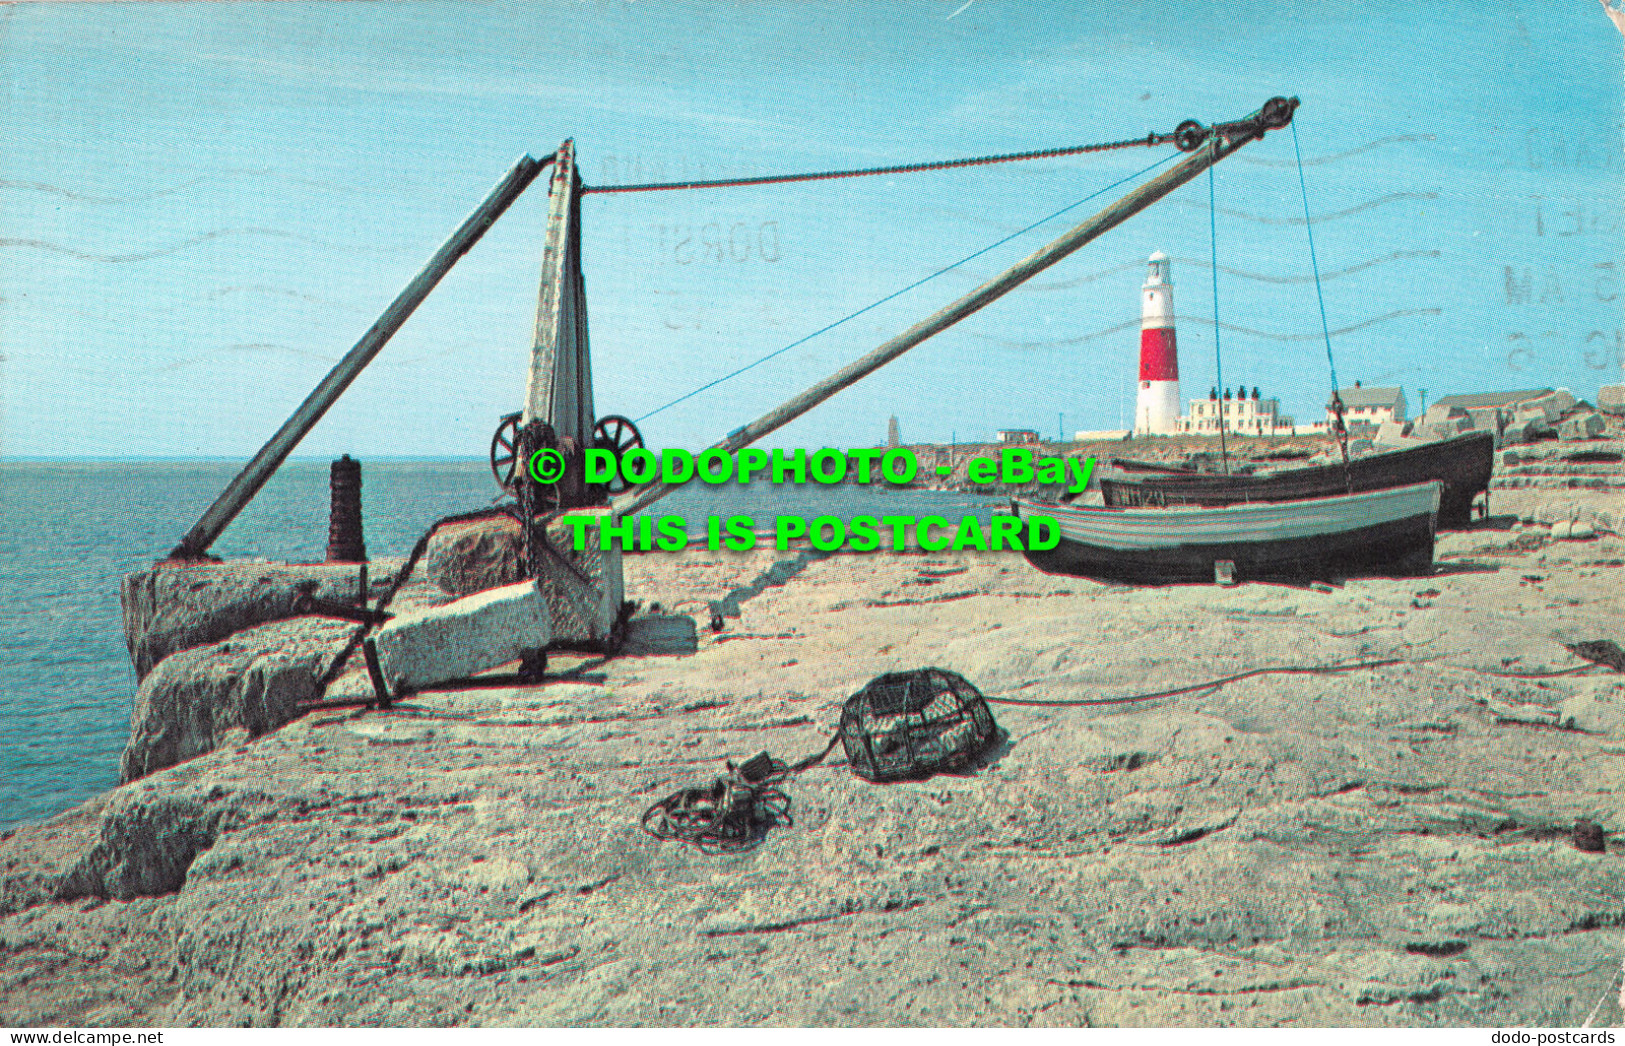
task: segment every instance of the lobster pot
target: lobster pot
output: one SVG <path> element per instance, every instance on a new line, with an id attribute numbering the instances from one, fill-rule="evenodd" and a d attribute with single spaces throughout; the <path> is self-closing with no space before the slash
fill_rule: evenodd
<path id="1" fill-rule="evenodd" d="M 859 777 L 876 783 L 925 777 L 940 771 L 958 769 L 970 764 L 996 738 L 997 726 L 982 694 L 962 676 L 937 667 L 880 675 L 847 700 L 842 709 L 840 736 L 851 767 Z"/>

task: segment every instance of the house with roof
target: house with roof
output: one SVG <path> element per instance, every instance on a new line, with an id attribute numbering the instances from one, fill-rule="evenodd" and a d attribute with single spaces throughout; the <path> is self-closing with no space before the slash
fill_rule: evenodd
<path id="1" fill-rule="evenodd" d="M 1402 423 L 1407 420 L 1407 403 L 1401 387 L 1365 387 L 1357 380 L 1353 387 L 1338 390 L 1337 395 L 1344 407 L 1343 414 L 1345 425 L 1352 434 L 1367 435 L 1374 433 L 1381 424 L 1388 421 Z M 1328 400 L 1326 421 L 1313 427 L 1319 429 L 1331 429 L 1335 418 L 1332 403 Z"/>
<path id="2" fill-rule="evenodd" d="M 1519 403 L 1540 398 L 1554 391 L 1551 387 L 1540 389 L 1481 393 L 1459 394 L 1442 397 L 1435 401 L 1435 406 L 1447 408 L 1460 408 L 1468 410 L 1491 407 L 1510 408 Z"/>
<path id="3" fill-rule="evenodd" d="M 1459 410 L 1464 412 L 1470 417 L 1473 428 L 1497 433 L 1514 413 L 1518 404 L 1542 398 L 1553 393 L 1551 388 L 1450 395 L 1441 398 L 1427 411 L 1430 415 L 1436 410 L 1446 415 Z"/>
<path id="4" fill-rule="evenodd" d="M 1296 434 L 1293 418 L 1280 414 L 1280 401 L 1275 398 L 1262 398 L 1259 388 L 1254 386 L 1250 398 L 1245 387 L 1240 388 L 1233 399 L 1230 389 L 1225 390 L 1221 399 L 1217 388 L 1213 389 L 1206 400 L 1191 399 L 1189 413 L 1178 419 L 1178 432 L 1216 436 L 1221 430 L 1246 435 L 1270 436 Z"/>

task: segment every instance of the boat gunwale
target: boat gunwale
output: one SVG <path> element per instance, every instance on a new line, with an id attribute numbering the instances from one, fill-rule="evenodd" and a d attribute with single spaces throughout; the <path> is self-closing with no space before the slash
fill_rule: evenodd
<path id="1" fill-rule="evenodd" d="M 1017 515 L 1046 515 L 1055 521 L 1064 540 L 1101 549 L 1127 551 L 1135 549 L 1197 547 L 1228 544 L 1267 544 L 1272 541 L 1338 535 L 1430 515 L 1436 528 L 1443 483 L 1437 479 L 1422 483 L 1318 498 L 1175 508 L 1050 505 L 1015 496 L 1010 502 Z"/>

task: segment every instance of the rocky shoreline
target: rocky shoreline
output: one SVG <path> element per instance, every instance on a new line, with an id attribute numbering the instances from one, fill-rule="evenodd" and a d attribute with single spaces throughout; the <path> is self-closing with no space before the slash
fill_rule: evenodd
<path id="1" fill-rule="evenodd" d="M 557 658 L 540 686 L 503 682 L 418 694 L 386 710 L 334 709 L 288 718 L 350 631 L 346 623 L 288 616 L 227 634 L 160 627 L 134 581 L 132 654 L 185 642 L 145 672 L 143 691 L 173 672 L 169 692 L 239 681 L 185 705 L 219 712 L 207 721 L 149 701 L 133 732 L 124 787 L 0 841 L 0 1014 L 11 1025 L 1006 1024 L 1578 1025 L 1601 999 L 1600 1023 L 1622 1019 L 1609 985 L 1620 968 L 1625 910 L 1618 795 L 1625 780 L 1625 677 L 1576 658 L 1564 644 L 1618 636 L 1625 551 L 1610 490 L 1497 488 L 1489 521 L 1440 537 L 1434 578 L 1357 580 L 1329 591 L 1278 586 L 1131 588 L 1043 575 L 1009 554 L 656 553 L 626 558 L 626 596 L 643 605 L 621 657 Z M 839 753 L 788 782 L 792 818 L 750 853 L 714 856 L 643 834 L 638 817 L 653 800 L 763 750 L 792 759 L 824 747 L 846 696 L 884 670 L 941 664 L 1004 700 L 1105 700 L 1176 689 L 1254 669 L 1395 661 L 1345 674 L 1268 674 L 1158 699 L 1079 707 L 994 706 L 1006 739 L 971 773 L 883 786 L 857 780 Z M 311 581 L 296 569 L 234 603 L 279 612 L 283 594 Z M 406 603 L 450 598 L 415 580 L 401 591 Z M 318 581 L 340 599 L 355 570 Z M 352 665 L 328 693 L 363 684 Z"/>

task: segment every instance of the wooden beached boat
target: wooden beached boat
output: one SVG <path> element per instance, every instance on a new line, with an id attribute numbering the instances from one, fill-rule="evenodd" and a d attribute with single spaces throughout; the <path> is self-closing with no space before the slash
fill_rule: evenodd
<path id="1" fill-rule="evenodd" d="M 1160 475 L 1196 475 L 1200 470 L 1184 465 L 1177 465 L 1112 457 L 1108 459 L 1109 466 L 1118 471 L 1137 474 L 1148 473 Z"/>
<path id="2" fill-rule="evenodd" d="M 1019 517 L 1047 516 L 1058 525 L 1060 542 L 1051 550 L 1025 552 L 1027 560 L 1045 572 L 1102 579 L 1152 583 L 1214 580 L 1218 563 L 1231 562 L 1235 579 L 1331 579 L 1370 574 L 1404 576 L 1430 570 L 1442 484 L 1436 481 L 1348 495 L 1203 508 L 1081 508 L 1012 498 L 1012 508 Z"/>
<path id="3" fill-rule="evenodd" d="M 1119 467 L 1105 472 L 1098 481 L 1108 507 L 1222 506 L 1242 503 L 1290 501 L 1372 491 L 1437 481 L 1443 486 L 1437 515 L 1440 526 L 1461 526 L 1469 522 L 1472 502 L 1478 493 L 1487 490 L 1493 466 L 1494 434 L 1487 432 L 1470 432 L 1454 437 L 1409 448 L 1352 459 L 1346 467 L 1341 463 L 1246 474 L 1185 471 L 1151 472 Z"/>

